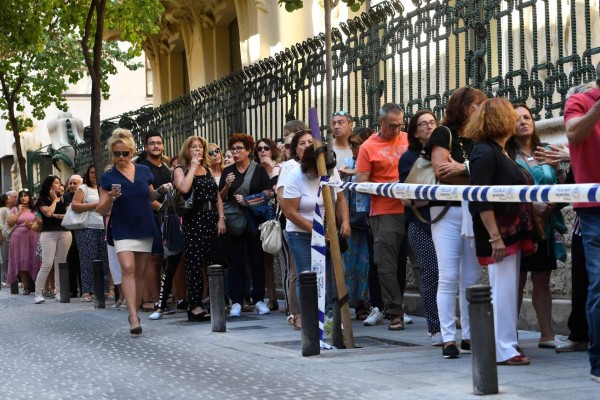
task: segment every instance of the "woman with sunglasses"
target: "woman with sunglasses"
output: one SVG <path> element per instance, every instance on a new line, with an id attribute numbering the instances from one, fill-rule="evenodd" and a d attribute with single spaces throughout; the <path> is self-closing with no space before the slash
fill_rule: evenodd
<path id="1" fill-rule="evenodd" d="M 348 239 L 348 249 L 343 255 L 345 280 L 349 297 L 349 305 L 355 309 L 355 319 L 363 322 L 370 314 L 365 305 L 370 302 L 369 285 L 369 271 L 370 265 L 367 232 L 367 222 L 370 200 L 370 195 L 363 194 L 355 191 L 345 189 L 344 193 L 347 199 L 350 212 L 351 235 Z M 355 182 L 356 161 L 361 146 L 375 131 L 366 127 L 358 127 L 353 129 L 348 138 L 348 143 L 353 155 L 342 160 L 345 169 L 339 171 L 341 177 L 343 170 L 344 182 Z"/>
<path id="2" fill-rule="evenodd" d="M 145 269 L 152 247 L 153 239 L 156 228 L 150 202 L 157 199 L 171 187 L 170 183 L 165 184 L 154 191 L 153 185 L 154 177 L 147 166 L 131 163 L 136 147 L 130 130 L 119 128 L 114 130 L 106 145 L 112 156 L 113 168 L 103 174 L 100 180 L 100 196 L 99 203 L 96 209 L 99 214 L 104 215 L 111 214 L 110 224 L 115 248 L 122 272 L 122 289 L 129 313 L 130 334 L 134 337 L 142 335 L 142 329 L 138 315 L 138 309 L 141 305 L 144 286 Z"/>
<path id="3" fill-rule="evenodd" d="M 67 254 L 72 242 L 72 234 L 61 225 L 62 220 L 66 211 L 66 206 L 62 198 L 64 191 L 64 187 L 58 177 L 51 175 L 44 180 L 41 186 L 39 199 L 36 205 L 41 214 L 42 222 L 42 229 L 39 242 L 40 241 L 42 252 L 42 265 L 36 280 L 36 296 L 34 300 L 35 305 L 45 302 L 42 292 L 52 268 L 54 265 L 54 282 L 56 294 L 55 299 L 60 302 L 60 295 L 59 264 L 66 262 Z"/>
<path id="4" fill-rule="evenodd" d="M 414 253 L 421 274 L 420 285 L 420 290 L 425 312 L 431 346 L 442 346 L 443 342 L 440 326 L 437 303 L 438 277 L 438 262 L 431 233 L 431 225 L 423 222 L 416 216 L 411 207 L 416 205 L 422 218 L 430 221 L 429 205 L 419 206 L 418 202 L 403 199 L 405 206 L 405 220 L 407 224 L 407 232 L 410 245 Z M 400 183 L 405 181 L 413 165 L 417 160 L 438 124 L 436 117 L 430 110 L 419 110 L 411 117 L 408 127 L 408 134 L 409 146 L 407 151 L 401 156 L 399 164 L 399 171 Z"/>
<path id="5" fill-rule="evenodd" d="M 208 162 L 210 169 L 210 171 L 217 185 L 219 184 L 220 178 L 222 172 L 225 167 L 224 160 L 219 147 L 216 143 L 209 143 L 208 146 Z"/>
<path id="6" fill-rule="evenodd" d="M 279 149 L 271 139 L 267 138 L 262 138 L 257 143 L 254 149 L 254 159 L 263 166 L 269 175 L 271 182 L 271 186 L 275 192 L 278 177 L 281 169 L 279 161 L 280 153 Z M 266 288 L 268 298 L 267 307 L 272 311 L 280 310 L 277 300 L 275 286 L 275 280 L 273 262 L 274 264 L 274 258 L 272 254 L 264 253 L 265 280 Z"/>
<path id="7" fill-rule="evenodd" d="M 7 219 L 7 223 L 9 227 L 14 227 L 11 235 L 9 251 L 10 256 L 8 260 L 7 282 L 13 283 L 18 275 L 23 285 L 23 295 L 30 295 L 30 279 L 36 279 L 39 269 L 39 261 L 36 255 L 36 251 L 39 238 L 39 234 L 31 229 L 35 220 L 35 215 L 33 198 L 29 194 L 28 190 L 21 190 L 18 194 L 17 207 L 12 209 Z"/>
<path id="8" fill-rule="evenodd" d="M 260 165 L 252 162 L 249 157 L 254 147 L 254 141 L 252 137 L 246 134 L 236 133 L 229 137 L 229 148 L 233 153 L 234 164 L 225 168 L 221 176 L 219 187 L 221 198 L 229 211 L 226 222 L 230 248 L 236 250 L 229 252 L 229 265 L 230 297 L 233 303 L 230 314 L 233 318 L 241 316 L 244 293 L 244 271 L 246 263 L 246 252 L 252 275 L 252 296 L 255 312 L 261 315 L 271 312 L 264 302 L 265 289 L 264 253 L 262 249 L 258 227 L 265 220 L 255 215 L 254 211 L 246 204 L 245 197 L 262 193 L 270 199 L 272 192 L 270 178 L 265 169 Z M 238 218 L 245 218 L 240 226 L 236 224 Z"/>

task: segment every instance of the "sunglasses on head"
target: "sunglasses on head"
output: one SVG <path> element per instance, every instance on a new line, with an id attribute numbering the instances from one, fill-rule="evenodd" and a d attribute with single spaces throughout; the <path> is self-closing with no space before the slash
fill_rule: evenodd
<path id="1" fill-rule="evenodd" d="M 352 119 L 352 117 L 349 113 L 342 110 L 333 113 L 333 117 L 340 116 L 344 116 L 348 118 L 348 119 Z"/>
<path id="2" fill-rule="evenodd" d="M 113 153 L 114 157 L 120 158 L 121 157 L 128 157 L 130 153 L 130 151 L 114 151 Z"/>
<path id="3" fill-rule="evenodd" d="M 266 145 L 262 146 L 257 146 L 256 149 L 257 152 L 260 152 L 264 150 L 265 151 L 270 151 L 270 146 Z"/>
<path id="4" fill-rule="evenodd" d="M 217 149 L 208 152 L 208 155 L 212 157 L 216 156 L 217 155 L 221 153 L 219 152 L 221 152 L 219 148 L 215 148 Z"/>

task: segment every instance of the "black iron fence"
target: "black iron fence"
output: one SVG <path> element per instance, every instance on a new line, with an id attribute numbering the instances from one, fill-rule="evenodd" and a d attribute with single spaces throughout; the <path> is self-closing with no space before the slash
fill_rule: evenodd
<path id="1" fill-rule="evenodd" d="M 408 118 L 420 108 L 430 108 L 440 117 L 454 88 L 466 85 L 480 88 L 491 95 L 505 97 L 512 101 L 528 103 L 537 119 L 559 116 L 568 88 L 595 79 L 594 63 L 600 60 L 600 37 L 592 38 L 592 30 L 599 18 L 598 2 L 550 0 L 541 1 L 501 0 L 414 1 L 418 6 L 393 0 L 378 4 L 360 16 L 343 23 L 333 30 L 333 68 L 334 110 L 349 111 L 357 124 L 375 127 L 378 107 L 387 101 L 402 104 Z M 321 124 L 324 120 L 325 83 L 324 36 L 320 35 L 293 46 L 269 58 L 244 68 L 159 107 L 139 109 L 102 123 L 103 141 L 117 125 L 130 128 L 139 139 L 148 129 L 157 128 L 164 134 L 167 154 L 176 154 L 187 135 L 198 134 L 225 147 L 228 134 L 243 131 L 257 137 L 281 138 L 283 124 L 290 119 L 306 120 L 308 107 L 318 107 Z M 90 147 L 85 145 L 77 148 L 77 165 L 91 163 Z"/>

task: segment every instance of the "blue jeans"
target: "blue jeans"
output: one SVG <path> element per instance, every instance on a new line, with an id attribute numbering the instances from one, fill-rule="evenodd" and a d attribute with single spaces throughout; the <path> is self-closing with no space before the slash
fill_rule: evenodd
<path id="1" fill-rule="evenodd" d="M 588 273 L 589 280 L 588 295 L 586 307 L 586 312 L 589 328 L 589 356 L 591 368 L 591 375 L 600 376 L 600 207 L 593 208 L 582 208 L 577 210 L 580 217 L 583 243 L 586 259 L 586 266 Z"/>
<path id="2" fill-rule="evenodd" d="M 298 296 L 298 302 L 300 305 L 300 272 L 309 271 L 312 269 L 312 260 L 310 244 L 312 237 L 312 233 L 302 232 L 291 232 L 285 231 L 285 239 L 288 243 L 296 268 L 296 296 Z M 332 301 L 334 288 L 329 257 L 326 257 L 325 262 L 325 300 L 326 304 L 332 304 Z"/>

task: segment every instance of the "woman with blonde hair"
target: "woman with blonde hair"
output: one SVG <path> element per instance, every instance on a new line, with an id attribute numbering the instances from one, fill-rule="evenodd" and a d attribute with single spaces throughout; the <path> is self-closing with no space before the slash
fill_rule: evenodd
<path id="1" fill-rule="evenodd" d="M 98 214 L 105 215 L 111 213 L 110 227 L 122 272 L 122 289 L 129 313 L 130 334 L 134 337 L 142 335 L 142 329 L 138 315 L 138 308 L 141 304 L 144 290 L 144 272 L 152 246 L 154 234 L 156 227 L 152 213 L 151 202 L 157 199 L 169 189 L 172 184 L 168 183 L 154 190 L 153 185 L 154 177 L 147 166 L 132 163 L 132 159 L 136 150 L 132 134 L 129 130 L 119 128 L 114 130 L 106 145 L 112 156 L 113 168 L 102 175 L 99 188 L 100 198 L 97 208 Z"/>
<path id="2" fill-rule="evenodd" d="M 217 185 L 219 184 L 220 177 L 223 170 L 225 166 L 223 155 L 221 150 L 217 143 L 208 143 L 208 152 L 207 163 L 210 167 L 210 171 Z"/>
<path id="3" fill-rule="evenodd" d="M 194 195 L 193 208 L 188 214 L 183 216 L 183 224 L 184 246 L 186 255 L 185 262 L 185 269 L 187 289 L 188 321 L 206 321 L 210 319 L 209 311 L 203 307 L 203 288 L 207 283 L 203 277 L 203 273 L 211 262 L 211 250 L 217 236 L 225 233 L 225 224 L 223 204 L 218 192 L 218 187 L 212 176 L 207 157 L 209 146 L 204 138 L 196 136 L 191 136 L 183 143 L 179 156 L 180 165 L 174 169 L 174 182 L 176 187 L 183 195 Z"/>
<path id="4" fill-rule="evenodd" d="M 470 202 L 469 207 L 472 215 L 476 254 L 480 265 L 488 267 L 492 296 L 494 320 L 496 358 L 498 365 L 527 365 L 531 362 L 518 347 L 517 334 L 518 313 L 517 309 L 521 254 L 526 255 L 535 253 L 534 234 L 533 207 L 531 203 L 520 203 Z M 477 109 L 465 127 L 464 136 L 477 142 L 470 158 L 470 184 L 482 186 L 508 186 L 533 184 L 532 176 L 508 156 L 505 146 L 509 138 L 514 135 L 519 116 L 511 104 L 505 99 L 498 98 L 486 101 Z"/>

